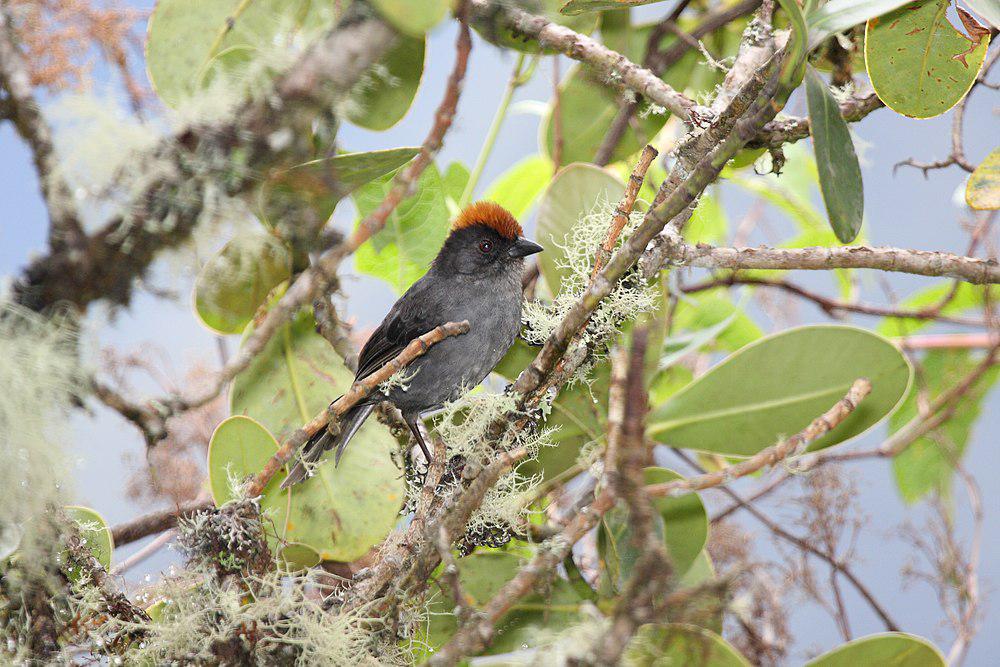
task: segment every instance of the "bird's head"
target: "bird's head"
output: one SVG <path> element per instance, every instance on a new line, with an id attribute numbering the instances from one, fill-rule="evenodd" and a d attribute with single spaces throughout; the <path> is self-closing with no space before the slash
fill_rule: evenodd
<path id="1" fill-rule="evenodd" d="M 467 206 L 455 219 L 451 231 L 435 261 L 435 268 L 448 273 L 469 275 L 482 274 L 488 275 L 513 270 L 521 271 L 523 258 L 543 250 L 542 246 L 523 237 L 521 226 L 510 212 L 494 202 L 480 201 Z"/>

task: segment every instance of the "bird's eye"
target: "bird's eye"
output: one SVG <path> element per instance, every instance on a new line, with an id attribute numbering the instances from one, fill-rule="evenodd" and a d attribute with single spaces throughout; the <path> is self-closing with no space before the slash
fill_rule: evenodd
<path id="1" fill-rule="evenodd" d="M 493 243 L 489 240 L 483 239 L 485 240 L 480 241 L 478 245 L 479 250 L 484 254 L 489 254 L 493 249 Z"/>

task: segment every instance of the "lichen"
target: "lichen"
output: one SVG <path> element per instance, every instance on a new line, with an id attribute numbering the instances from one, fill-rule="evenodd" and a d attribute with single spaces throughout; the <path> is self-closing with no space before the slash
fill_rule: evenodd
<path id="1" fill-rule="evenodd" d="M 599 200 L 589 212 L 583 215 L 567 235 L 560 247 L 563 252 L 557 264 L 564 272 L 559 292 L 550 303 L 536 301 L 525 303 L 523 317 L 526 323 L 525 338 L 530 344 L 543 344 L 582 296 L 589 285 L 596 250 L 605 238 L 614 216 L 614 205 L 606 200 Z M 583 340 L 599 357 L 602 353 L 601 346 L 619 333 L 621 323 L 656 309 L 657 293 L 655 287 L 640 280 L 635 274 L 630 273 L 625 275 L 596 308 L 582 334 Z M 619 237 L 616 247 L 620 246 L 642 221 L 643 213 L 633 212 Z"/>

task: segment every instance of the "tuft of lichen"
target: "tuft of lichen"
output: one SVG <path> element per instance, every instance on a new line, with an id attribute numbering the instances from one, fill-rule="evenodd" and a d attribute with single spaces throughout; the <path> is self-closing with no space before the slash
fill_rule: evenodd
<path id="1" fill-rule="evenodd" d="M 595 250 L 605 238 L 615 213 L 613 204 L 606 200 L 599 200 L 589 212 L 581 216 L 559 247 L 564 251 L 557 264 L 564 272 L 559 292 L 550 303 L 538 301 L 525 303 L 523 318 L 526 322 L 525 337 L 528 342 L 537 345 L 543 344 L 570 310 L 581 298 L 589 284 L 595 257 Z M 620 325 L 625 321 L 635 319 L 638 315 L 656 310 L 657 294 L 655 287 L 642 281 L 635 274 L 626 274 L 612 291 L 597 307 L 583 333 L 583 342 L 600 355 L 601 345 L 618 334 Z M 642 221 L 643 213 L 633 212 L 621 233 L 616 247 L 621 245 Z"/>

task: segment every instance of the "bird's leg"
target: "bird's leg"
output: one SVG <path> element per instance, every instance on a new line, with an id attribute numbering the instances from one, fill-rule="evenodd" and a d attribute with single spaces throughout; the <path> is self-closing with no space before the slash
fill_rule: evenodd
<path id="1" fill-rule="evenodd" d="M 421 423 L 418 415 L 404 415 L 404 419 L 415 438 L 423 453 L 428 464 L 429 465 L 431 461 L 431 456 L 428 448 L 425 442 L 421 429 Z"/>

